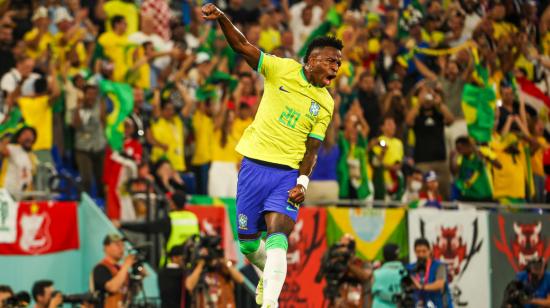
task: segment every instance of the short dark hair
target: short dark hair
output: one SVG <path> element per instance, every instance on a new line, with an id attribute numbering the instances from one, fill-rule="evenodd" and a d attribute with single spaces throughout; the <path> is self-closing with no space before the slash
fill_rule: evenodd
<path id="1" fill-rule="evenodd" d="M 471 145 L 471 142 L 469 137 L 467 136 L 460 136 L 455 140 L 455 144 L 458 145 Z"/>
<path id="2" fill-rule="evenodd" d="M 13 295 L 13 291 L 10 286 L 6 285 L 0 285 L 0 293 L 11 293 L 9 294 Z"/>
<path id="3" fill-rule="evenodd" d="M 115 15 L 111 18 L 110 23 L 112 28 L 113 28 L 119 23 L 126 20 L 125 19 L 122 15 Z"/>
<path id="4" fill-rule="evenodd" d="M 37 297 L 39 296 L 43 296 L 46 288 L 53 286 L 53 281 L 49 280 L 39 280 L 34 283 L 32 289 L 32 295 L 34 300 L 37 301 Z"/>
<path id="5" fill-rule="evenodd" d="M 17 143 L 19 138 L 26 130 L 29 130 L 33 133 L 35 141 L 37 137 L 37 132 L 35 128 L 30 126 L 25 126 L 21 128 L 13 135 L 11 142 L 12 143 Z"/>
<path id="6" fill-rule="evenodd" d="M 414 241 L 414 246 L 415 250 L 418 246 L 424 246 L 430 249 L 430 245 L 429 241 L 425 238 L 419 238 Z"/>
<path id="7" fill-rule="evenodd" d="M 44 77 L 40 77 L 34 81 L 33 86 L 35 94 L 43 94 L 47 92 L 48 88 L 48 82 L 46 78 Z"/>
<path id="8" fill-rule="evenodd" d="M 318 37 L 311 41 L 308 46 L 304 58 L 304 62 L 308 62 L 309 57 L 312 51 L 317 48 L 331 47 L 336 49 L 338 50 L 342 50 L 343 48 L 343 44 L 341 40 L 336 38 L 332 36 L 321 36 L 323 37 Z"/>

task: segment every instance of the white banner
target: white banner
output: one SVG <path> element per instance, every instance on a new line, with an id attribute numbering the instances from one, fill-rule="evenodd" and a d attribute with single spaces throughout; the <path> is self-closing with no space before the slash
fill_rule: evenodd
<path id="1" fill-rule="evenodd" d="M 455 307 L 490 307 L 490 284 L 488 218 L 487 213 L 473 210 L 459 211 L 442 211 L 434 209 L 409 210 L 408 217 L 410 256 L 412 263 L 416 260 L 414 252 L 414 240 L 424 236 L 430 243 L 433 256 L 447 264 L 451 291 Z"/>
<path id="2" fill-rule="evenodd" d="M 18 203 L 14 201 L 10 195 L 7 190 L 2 188 L 0 191 L 0 243 L 14 243 L 17 238 L 17 223 L 18 207 Z"/>

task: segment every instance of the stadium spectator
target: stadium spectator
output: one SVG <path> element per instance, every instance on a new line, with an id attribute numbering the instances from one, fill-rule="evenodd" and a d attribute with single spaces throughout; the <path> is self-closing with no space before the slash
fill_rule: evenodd
<path id="1" fill-rule="evenodd" d="M 369 131 L 369 127 L 366 121 L 363 117 L 363 112 L 357 100 L 347 113 L 344 122 L 344 132 L 340 132 L 338 138 L 340 153 L 340 158 L 338 164 L 339 197 L 347 199 L 359 199 L 363 200 L 372 195 L 370 180 L 368 176 L 367 153 L 367 136 Z"/>
<path id="2" fill-rule="evenodd" d="M 318 153 L 317 163 L 324 168 L 315 168 L 311 176 L 305 203 L 313 203 L 327 201 L 336 201 L 339 197 L 338 169 L 341 150 L 337 143 L 337 133 L 336 128 L 338 125 L 339 121 L 335 118 L 327 129 L 323 143 L 323 144 Z M 344 171 L 348 169 L 344 166 Z"/>
<path id="3" fill-rule="evenodd" d="M 406 120 L 408 125 L 413 129 L 415 137 L 414 155 L 413 155 L 415 166 L 423 172 L 427 172 L 433 170 L 437 173 L 442 185 L 442 196 L 447 199 L 449 195 L 450 185 L 450 175 L 445 146 L 444 127 L 453 122 L 453 116 L 442 100 L 441 94 L 437 92 L 434 84 L 424 84 L 419 89 L 417 105 L 409 110 Z"/>
<path id="4" fill-rule="evenodd" d="M 439 209 L 443 208 L 441 203 L 443 199 L 441 194 L 440 194 L 438 177 L 435 171 L 431 170 L 424 175 L 424 188 L 419 194 L 419 204 L 424 207 L 431 207 Z"/>
<path id="5" fill-rule="evenodd" d="M 546 140 L 543 136 L 544 132 L 544 122 L 540 119 L 535 119 L 532 130 L 534 139 L 533 141 L 531 155 L 531 163 L 533 175 L 535 192 L 535 197 L 533 198 L 533 202 L 540 203 L 545 203 L 545 184 L 546 178 L 544 170 L 543 157 L 544 153 L 550 146 Z"/>
<path id="6" fill-rule="evenodd" d="M 128 70 L 128 62 L 126 56 L 126 48 L 129 42 L 126 33 L 128 25 L 124 17 L 120 15 L 116 15 L 109 20 L 112 30 L 99 35 L 98 42 L 102 46 L 104 55 L 112 61 L 114 66 L 113 81 L 124 81 L 124 78 Z M 111 0 L 111 2 L 119 2 L 115 0 Z"/>
<path id="7" fill-rule="evenodd" d="M 229 102 L 222 102 L 221 110 L 214 116 L 214 132 L 212 136 L 212 160 L 208 177 L 208 195 L 215 197 L 236 197 L 237 189 L 237 184 L 238 166 L 242 156 L 236 152 L 235 147 L 242 134 L 236 130 L 234 125 L 236 116 L 235 113 L 235 105 L 227 106 Z"/>
<path id="8" fill-rule="evenodd" d="M 36 161 L 36 157 L 32 152 L 32 148 L 36 140 L 37 134 L 36 130 L 31 127 L 23 127 L 12 137 L 11 142 L 9 136 L 3 138 L 0 147 L 0 152 L 3 158 L 2 165 L 3 172 L 0 178 L 0 187 L 4 187 L 16 200 L 21 200 L 23 192 L 32 191 L 33 183 L 33 176 L 35 172 L 34 166 Z"/>
<path id="9" fill-rule="evenodd" d="M 106 143 L 104 132 L 104 127 L 106 114 L 104 101 L 99 97 L 99 91 L 96 85 L 87 84 L 83 91 L 83 98 L 78 99 L 76 108 L 73 111 L 72 125 L 75 130 L 75 155 L 76 163 L 81 177 L 83 189 L 90 194 L 92 191 L 92 184 L 94 184 L 99 197 L 103 197 L 103 189 L 102 180 L 103 172 L 104 150 Z"/>
<path id="10" fill-rule="evenodd" d="M 49 280 L 39 280 L 34 283 L 32 287 L 32 296 L 35 303 L 35 308 L 55 308 L 60 306 L 63 302 L 62 295 L 59 291 L 54 294 L 54 290 L 53 282 Z"/>
<path id="11" fill-rule="evenodd" d="M 529 261 L 524 270 L 518 273 L 515 279 L 524 285 L 529 285 L 532 289 L 532 296 L 523 307 L 528 308 L 546 306 L 550 304 L 550 273 L 546 269 L 546 262 L 543 258 L 539 257 Z"/>
<path id="12" fill-rule="evenodd" d="M 485 154 L 478 150 L 469 137 L 463 136 L 458 138 L 455 143 L 456 151 L 452 152 L 450 161 L 451 165 L 451 171 L 455 177 L 453 199 L 457 199 L 463 201 L 491 201 L 493 195 L 492 184 L 489 172 L 486 163 L 494 164 L 496 169 L 500 165 L 495 157 Z"/>
<path id="13" fill-rule="evenodd" d="M 405 191 L 401 200 L 404 203 L 410 205 L 414 203 L 419 200 L 419 194 L 423 186 L 423 172 L 417 169 L 413 169 L 406 177 L 406 186 Z"/>
<path id="14" fill-rule="evenodd" d="M 374 155 L 373 162 L 374 170 L 375 199 L 384 199 L 389 198 L 395 200 L 400 200 L 404 189 L 403 176 L 401 172 L 401 168 L 404 157 L 404 150 L 402 141 L 395 137 L 396 129 L 396 123 L 394 118 L 390 116 L 385 116 L 381 125 L 381 135 L 377 138 L 370 141 L 370 148 Z"/>
<path id="15" fill-rule="evenodd" d="M 370 139 L 376 137 L 380 134 L 380 119 L 382 114 L 379 97 L 375 90 L 375 78 L 368 72 L 364 72 L 358 76 L 360 76 L 357 84 L 357 98 L 362 109 L 364 118 L 370 128 L 368 138 Z"/>
<path id="16" fill-rule="evenodd" d="M 154 110 L 153 115 L 154 118 L 147 134 L 147 139 L 149 143 L 153 145 L 151 155 L 151 159 L 154 163 L 158 162 L 161 158 L 165 157 L 176 171 L 181 172 L 186 171 L 186 166 L 184 156 L 184 131 L 183 122 L 180 115 L 171 99 L 164 100 L 160 103 L 160 93 L 156 92 L 155 95 L 157 98 L 153 103 Z"/>

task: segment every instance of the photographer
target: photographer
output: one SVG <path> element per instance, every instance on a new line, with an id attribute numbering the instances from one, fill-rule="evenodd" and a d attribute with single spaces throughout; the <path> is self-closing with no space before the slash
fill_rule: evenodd
<path id="1" fill-rule="evenodd" d="M 200 242 L 193 251 L 196 255 L 196 262 L 190 273 L 185 280 L 185 287 L 192 295 L 192 300 L 191 307 L 195 308 L 214 307 L 236 307 L 234 293 L 235 288 L 234 283 L 240 284 L 244 282 L 244 276 L 233 266 L 232 262 L 225 259 L 223 252 L 220 245 L 221 241 L 219 237 L 202 237 Z"/>
<path id="2" fill-rule="evenodd" d="M 550 307 L 550 273 L 546 271 L 546 264 L 545 260 L 541 258 L 538 258 L 529 262 L 526 267 L 525 270 L 517 274 L 516 279 L 519 282 L 523 285 L 524 289 L 531 299 L 527 300 L 527 302 L 522 306 L 526 308 L 545 307 Z"/>
<path id="3" fill-rule="evenodd" d="M 3 308 L 4 306 L 4 301 L 10 298 L 14 295 L 13 290 L 7 285 L 0 285 L 0 308 Z"/>
<path id="4" fill-rule="evenodd" d="M 374 271 L 373 275 L 371 292 L 373 297 L 372 308 L 383 308 L 398 307 L 396 301 L 395 302 L 396 296 L 402 295 L 401 283 L 403 278 L 407 273 L 403 264 L 398 260 L 399 254 L 399 249 L 397 245 L 392 243 L 384 245 L 383 249 L 383 254 L 384 262 L 381 267 Z"/>
<path id="5" fill-rule="evenodd" d="M 334 308 L 345 307 L 363 307 L 365 300 L 365 294 L 367 289 L 365 285 L 369 280 L 372 274 L 371 270 L 366 268 L 366 263 L 355 256 L 355 240 L 351 235 L 347 234 L 341 238 L 340 242 L 330 247 L 323 257 L 322 264 L 315 281 L 320 282 L 324 277 L 328 283 L 323 291 L 325 297 L 329 302 L 328 307 Z"/>
<path id="6" fill-rule="evenodd" d="M 63 301 L 61 292 L 54 292 L 53 282 L 49 280 L 39 280 L 34 283 L 32 289 L 32 295 L 35 302 L 35 308 L 52 308 L 59 307 Z"/>
<path id="7" fill-rule="evenodd" d="M 103 242 L 105 257 L 101 262 L 94 267 L 92 278 L 93 291 L 99 291 L 100 295 L 100 304 L 96 306 L 99 308 L 117 308 L 125 302 L 128 296 L 129 290 L 129 274 L 135 262 L 135 255 L 128 255 L 124 260 L 122 266 L 118 264 L 122 259 L 124 255 L 124 245 L 123 238 L 118 234 L 110 234 L 105 237 Z"/>
<path id="8" fill-rule="evenodd" d="M 188 294 L 183 287 L 185 276 L 184 268 L 186 261 L 184 255 L 185 245 L 177 245 L 172 248 L 168 254 L 169 259 L 167 265 L 158 271 L 158 280 L 161 302 L 161 308 L 165 308 L 186 307 L 190 301 Z M 186 295 L 182 299 L 182 292 Z"/>
<path id="9" fill-rule="evenodd" d="M 414 300 L 417 306 L 420 305 L 423 307 L 430 304 L 440 308 L 448 308 L 453 307 L 451 295 L 448 284 L 447 277 L 447 270 L 446 265 L 432 258 L 430 244 L 425 238 L 420 238 L 415 240 L 414 247 L 417 262 L 410 264 L 408 267 L 415 290 L 414 295 Z"/>

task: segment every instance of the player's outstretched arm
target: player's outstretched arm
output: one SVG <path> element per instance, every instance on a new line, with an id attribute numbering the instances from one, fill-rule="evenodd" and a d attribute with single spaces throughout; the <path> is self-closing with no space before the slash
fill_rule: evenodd
<path id="1" fill-rule="evenodd" d="M 296 186 L 289 192 L 289 196 L 290 200 L 296 203 L 302 203 L 305 199 L 305 193 L 309 181 L 309 177 L 312 172 L 317 160 L 317 154 L 320 147 L 322 143 L 320 140 L 314 138 L 308 137 L 306 143 L 306 151 L 304 155 L 303 159 L 300 164 L 299 171 L 299 177 Z"/>
<path id="2" fill-rule="evenodd" d="M 252 68 L 256 70 L 257 68 L 261 52 L 256 46 L 252 45 L 240 31 L 236 28 L 222 11 L 213 4 L 210 3 L 203 6 L 202 9 L 203 18 L 207 20 L 217 20 L 229 44 L 235 52 L 241 54 Z"/>

